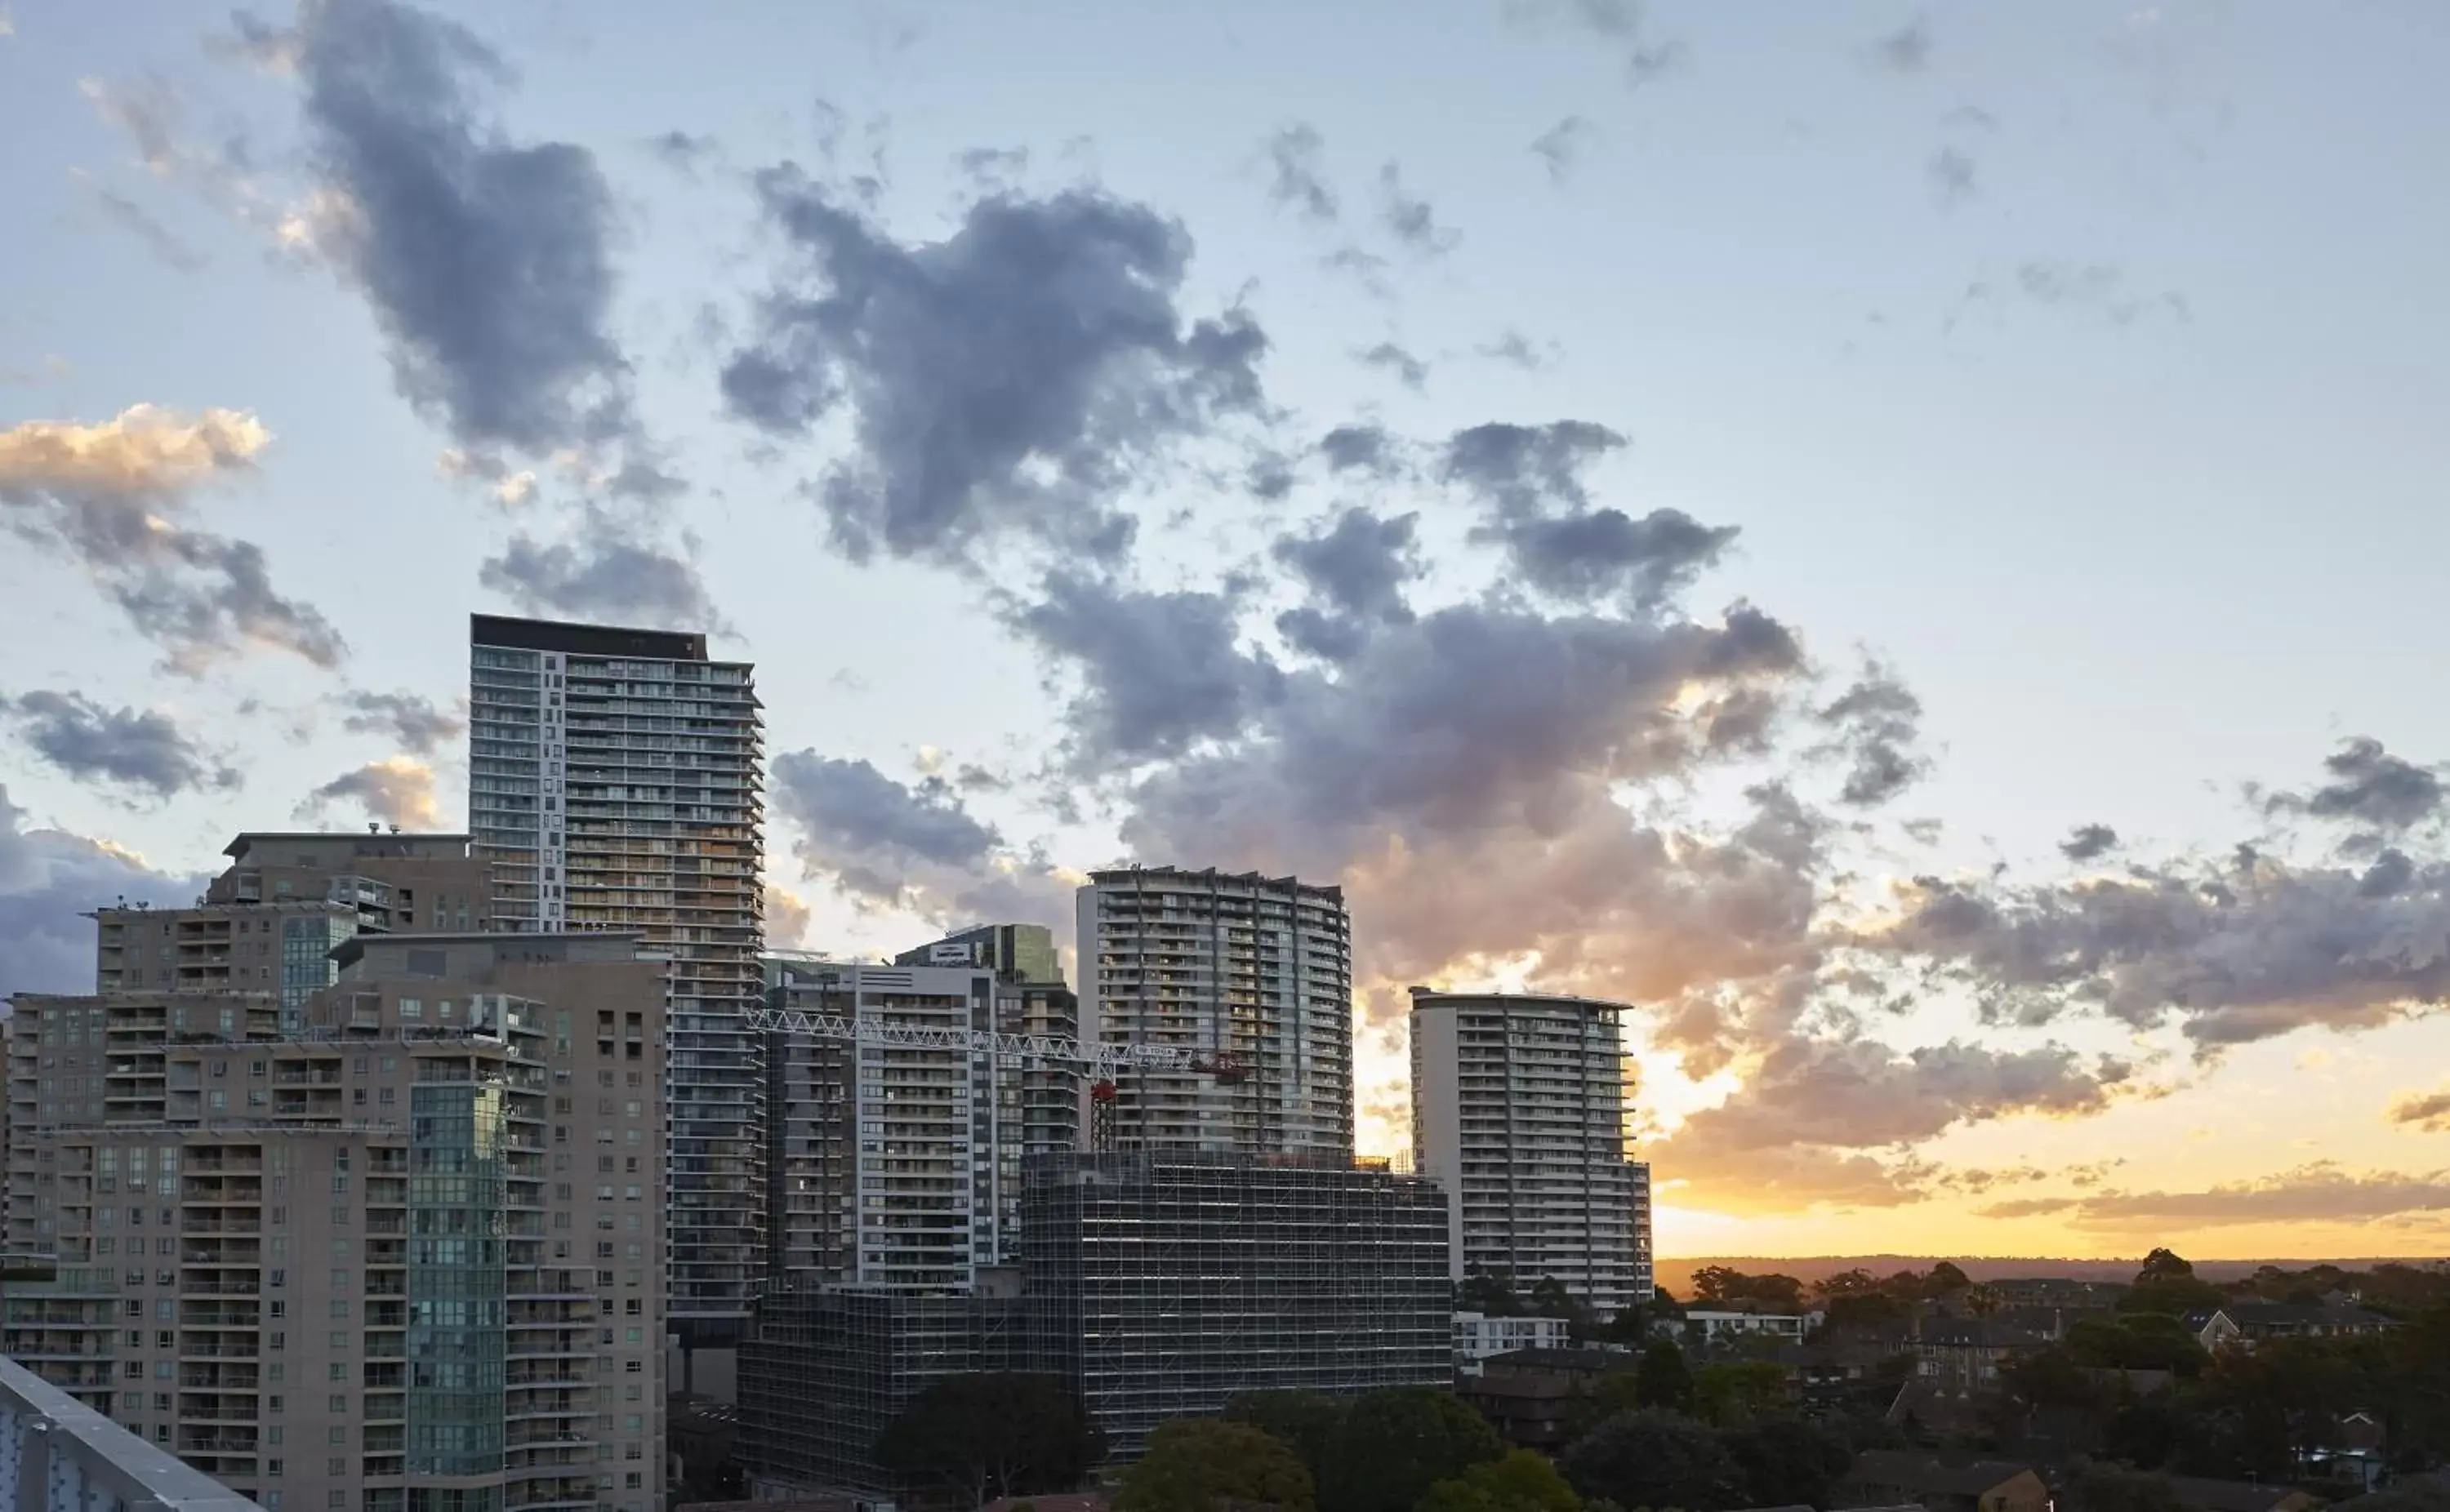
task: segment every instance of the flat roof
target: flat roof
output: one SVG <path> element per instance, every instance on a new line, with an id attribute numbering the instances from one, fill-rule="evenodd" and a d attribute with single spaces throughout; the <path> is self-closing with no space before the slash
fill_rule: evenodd
<path id="1" fill-rule="evenodd" d="M 465 845 L 473 837 L 466 832 L 322 830 L 291 832 L 270 831 L 241 832 L 221 853 L 233 858 L 241 856 L 252 843 L 282 842 L 323 842 L 456 843 Z"/>
<path id="2" fill-rule="evenodd" d="M 532 619 L 471 613 L 471 645 L 609 657 L 633 657 L 655 660 L 709 662 L 707 634 Z"/>
<path id="3" fill-rule="evenodd" d="M 1579 995 L 1532 992 L 1468 992 L 1415 985 L 1407 989 L 1414 1006 L 1438 1006 L 1445 1003 L 1486 1002 L 1530 1005 L 1550 1004 L 1580 1007 L 1602 1012 L 1631 1012 L 1635 1005 L 1618 1001 L 1594 998 Z"/>

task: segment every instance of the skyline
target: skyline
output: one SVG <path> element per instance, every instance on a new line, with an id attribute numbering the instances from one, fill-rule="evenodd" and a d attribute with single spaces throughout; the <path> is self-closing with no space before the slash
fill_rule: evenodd
<path id="1" fill-rule="evenodd" d="M 464 616 L 473 610 L 708 630 L 717 659 L 754 661 L 768 720 L 768 937 L 870 957 L 981 919 L 1070 925 L 1076 882 L 1117 862 L 1252 869 L 1345 886 L 1352 914 L 1360 1147 L 1401 1148 L 1404 988 L 1531 987 L 1635 1001 L 1662 1253 L 2428 1253 L 2450 1247 L 2450 891 L 2441 631 L 2423 610 L 2445 547 L 2441 296 L 2426 276 L 2450 213 L 2420 194 L 2450 27 L 2421 5 L 2364 5 L 2308 29 L 2226 5 L 1844 8 L 1780 24 L 1702 7 L 1454 2 L 1422 27 L 1383 7 L 1181 16 L 1083 2 L 1023 24 L 950 6 L 679 18 L 640 8 L 491 13 L 353 2 L 212 23 L 164 4 L 106 26 L 68 5 L 18 5 L 0 59 L 1 182 L 32 233 L 0 248 L 0 590 L 21 658 L 0 688 L 0 989 L 60 990 L 91 949 L 76 913 L 122 893 L 184 900 L 232 833 L 279 824 L 466 823 Z"/>

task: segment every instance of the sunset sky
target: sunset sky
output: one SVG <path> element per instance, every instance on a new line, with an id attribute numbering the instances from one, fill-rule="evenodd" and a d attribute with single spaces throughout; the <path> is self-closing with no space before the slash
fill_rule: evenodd
<path id="1" fill-rule="evenodd" d="M 1354 913 L 1364 1149 L 1404 1142 L 1403 986 L 1565 988 L 1631 1001 L 1663 1253 L 2438 1254 L 2450 1250 L 2450 297 L 2449 10 L 2429 0 L 1782 6 L 1587 0 L 730 6 L 308 4 L 301 11 L 23 0 L 0 10 L 0 989 L 89 984 L 89 907 L 119 895 L 185 899 L 242 827 L 465 824 L 465 628 L 471 610 L 713 630 L 717 654 L 755 660 L 768 717 L 770 923 L 777 943 L 875 953 L 982 917 L 1067 923 L 1079 872 L 1127 859 L 1341 880 Z"/>

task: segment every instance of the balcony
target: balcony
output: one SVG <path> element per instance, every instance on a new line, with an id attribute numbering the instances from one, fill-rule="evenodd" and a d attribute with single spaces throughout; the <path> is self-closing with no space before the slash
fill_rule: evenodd
<path id="1" fill-rule="evenodd" d="M 12 1453 L 0 1456 L 0 1507 L 66 1509 L 103 1505 L 157 1508 L 164 1512 L 262 1512 L 258 1504 L 118 1426 L 101 1413 L 82 1405 L 11 1362 L 0 1358 L 0 1422 L 13 1426 Z"/>

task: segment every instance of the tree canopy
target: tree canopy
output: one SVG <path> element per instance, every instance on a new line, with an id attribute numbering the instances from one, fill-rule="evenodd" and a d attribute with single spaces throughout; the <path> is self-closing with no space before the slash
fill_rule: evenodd
<path id="1" fill-rule="evenodd" d="M 1604 1499 L 1625 1508 L 1721 1508 L 1745 1504 L 1742 1472 L 1716 1432 L 1692 1419 L 1660 1409 L 1642 1409 L 1612 1416 L 1567 1448 L 1558 1465 L 1573 1488 L 1586 1500 Z"/>
<path id="2" fill-rule="evenodd" d="M 1496 1431 L 1479 1412 L 1449 1392 L 1432 1387 L 1391 1387 L 1370 1392 L 1349 1403 L 1333 1434 L 1328 1458 L 1312 1466 L 1320 1512 L 1410 1512 L 1434 1483 L 1461 1476 L 1473 1465 L 1501 1459 L 1506 1449 Z"/>
<path id="3" fill-rule="evenodd" d="M 1312 1475 L 1293 1451 L 1268 1432 L 1250 1424 L 1214 1419 L 1179 1419 L 1161 1424 L 1151 1435 L 1147 1454 L 1124 1474 L 1115 1500 L 1116 1512 L 1224 1512 L 1230 1505 L 1254 1503 L 1297 1512 L 1312 1512 L 1315 1503 Z"/>
<path id="4" fill-rule="evenodd" d="M 1471 1465 L 1461 1476 L 1435 1483 L 1418 1503 L 1417 1512 L 1583 1512 L 1584 1502 L 1546 1458 L 1530 1450 L 1515 1449 L 1499 1459 Z"/>
<path id="5" fill-rule="evenodd" d="M 874 1453 L 880 1465 L 913 1483 L 933 1483 L 975 1497 L 973 1506 L 998 1498 L 1074 1489 L 1102 1456 L 1102 1437 L 1063 1384 L 1052 1376 L 987 1371 L 943 1378 L 922 1390 L 878 1438 Z"/>
<path id="6" fill-rule="evenodd" d="M 1685 1410 L 1693 1405 L 1695 1385 L 1682 1349 L 1671 1339 L 1656 1339 L 1649 1344 L 1642 1357 L 1636 1372 L 1633 1402 L 1639 1406 Z"/>

